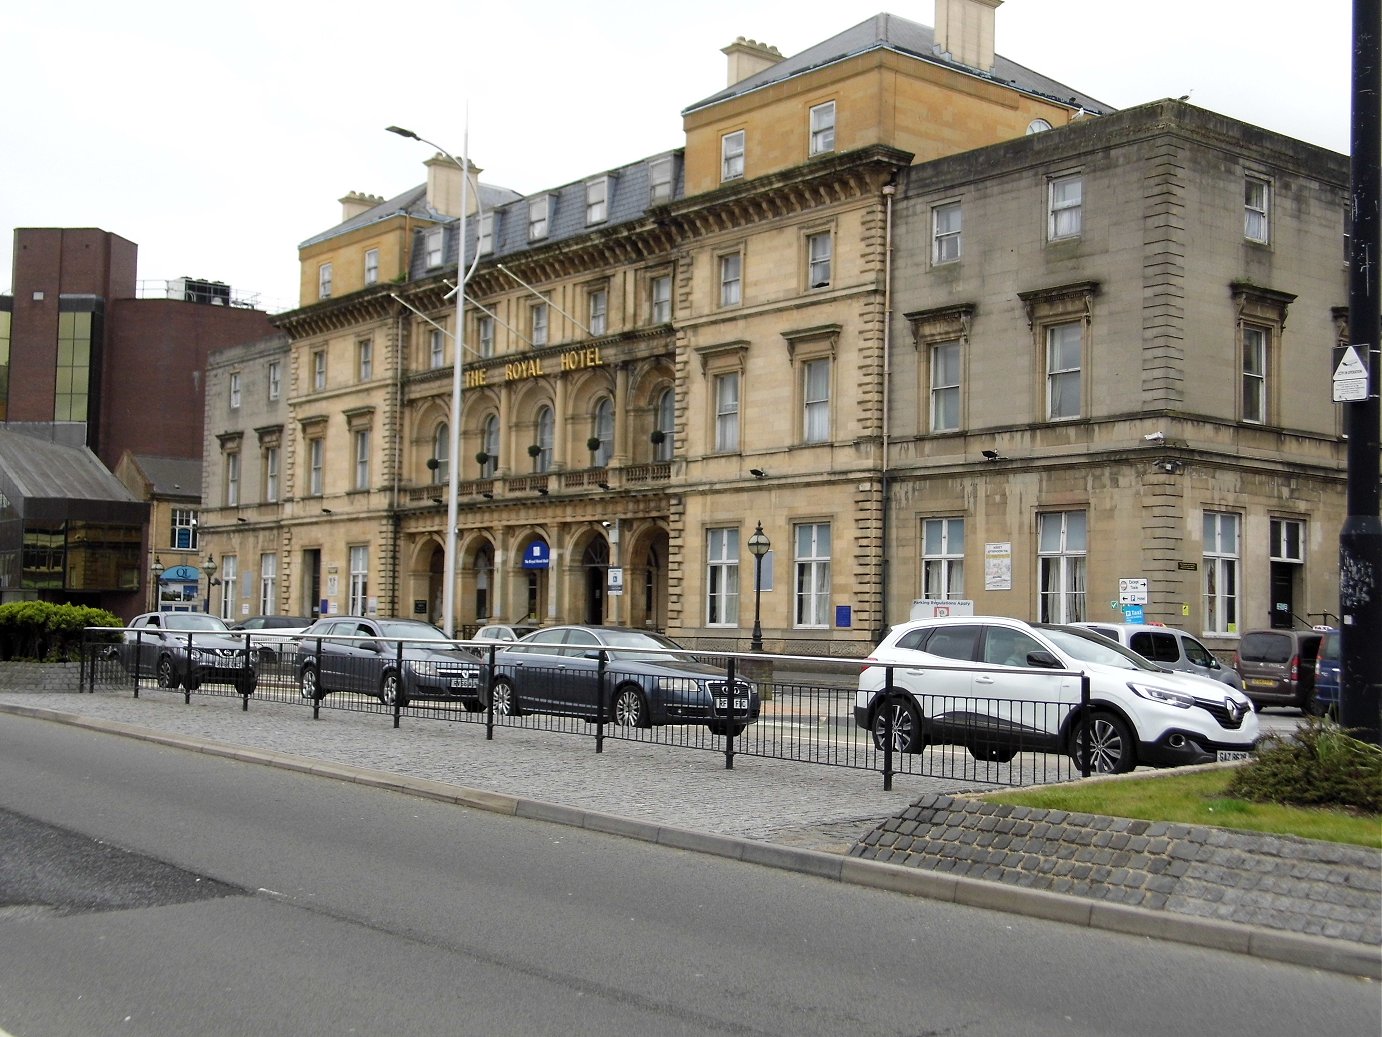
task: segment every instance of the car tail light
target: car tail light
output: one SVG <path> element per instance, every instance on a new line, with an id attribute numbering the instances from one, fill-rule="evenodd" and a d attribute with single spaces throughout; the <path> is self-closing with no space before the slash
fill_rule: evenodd
<path id="1" fill-rule="evenodd" d="M 1299 662 L 1299 655 L 1293 655 L 1290 661 L 1289 668 L 1289 679 L 1293 682 L 1297 682 L 1299 678 L 1298 672 Z"/>

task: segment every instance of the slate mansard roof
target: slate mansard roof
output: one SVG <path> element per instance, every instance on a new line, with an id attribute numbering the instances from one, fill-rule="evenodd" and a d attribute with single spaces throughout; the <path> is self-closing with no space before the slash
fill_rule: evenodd
<path id="1" fill-rule="evenodd" d="M 955 69 L 1032 95 L 1098 114 L 1107 114 L 1115 109 L 1054 80 L 1034 72 L 997 54 L 993 70 L 987 71 L 964 65 L 936 51 L 934 28 L 892 14 L 880 13 L 829 39 L 814 45 L 684 109 L 683 115 L 870 51 L 884 49 Z"/>
<path id="2" fill-rule="evenodd" d="M 638 220 L 651 209 L 651 169 L 658 160 L 669 159 L 672 165 L 670 202 L 684 197 L 684 149 L 677 148 L 616 168 L 599 172 L 562 186 L 515 198 L 511 191 L 502 204 L 487 206 L 483 192 L 481 198 L 482 213 L 493 215 L 493 248 L 485 256 L 497 259 Z M 410 261 L 410 280 L 418 280 L 457 264 L 455 239 L 459 221 L 451 218 L 444 226 L 444 252 L 440 266 L 426 266 L 426 231 L 415 232 Z M 606 219 L 590 225 L 586 221 L 586 185 L 603 177 L 607 180 Z M 545 195 L 549 198 L 547 236 L 537 240 L 528 239 L 530 204 Z M 467 256 L 474 257 L 480 226 L 480 216 L 471 216 L 466 220 Z"/>

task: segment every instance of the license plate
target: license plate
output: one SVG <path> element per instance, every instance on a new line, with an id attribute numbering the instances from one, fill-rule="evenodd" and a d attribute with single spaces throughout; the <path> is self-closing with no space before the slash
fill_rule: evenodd
<path id="1" fill-rule="evenodd" d="M 452 677 L 449 686 L 454 689 L 459 688 L 473 688 L 477 686 L 478 682 L 478 677 Z"/>
<path id="2" fill-rule="evenodd" d="M 741 697 L 735 696 L 733 708 L 737 711 L 746 711 L 749 707 L 749 699 L 746 697 Z M 717 696 L 715 700 L 715 708 L 718 710 L 723 710 L 727 708 L 727 698 Z"/>
<path id="3" fill-rule="evenodd" d="M 1272 688 L 1276 686 L 1276 682 L 1270 679 L 1252 678 L 1248 678 L 1245 682 L 1249 687 Z"/>
<path id="4" fill-rule="evenodd" d="M 1219 750 L 1217 753 L 1217 762 L 1229 762 L 1245 760 L 1249 758 L 1249 753 L 1246 751 L 1239 751 Z"/>

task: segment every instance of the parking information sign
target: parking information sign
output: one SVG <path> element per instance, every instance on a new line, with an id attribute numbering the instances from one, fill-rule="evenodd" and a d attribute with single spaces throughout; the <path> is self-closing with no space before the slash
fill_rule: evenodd
<path id="1" fill-rule="evenodd" d="M 1119 580 L 1119 603 L 1125 605 L 1146 605 L 1148 601 L 1148 581 L 1144 578 L 1128 578 Z"/>

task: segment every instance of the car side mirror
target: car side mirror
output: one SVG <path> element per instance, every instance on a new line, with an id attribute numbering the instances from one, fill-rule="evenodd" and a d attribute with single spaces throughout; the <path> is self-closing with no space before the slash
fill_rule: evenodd
<path id="1" fill-rule="evenodd" d="M 1027 656 L 1027 665 L 1033 667 L 1061 669 L 1062 665 L 1060 661 L 1048 651 L 1043 649 L 1030 652 Z"/>

